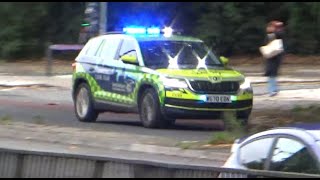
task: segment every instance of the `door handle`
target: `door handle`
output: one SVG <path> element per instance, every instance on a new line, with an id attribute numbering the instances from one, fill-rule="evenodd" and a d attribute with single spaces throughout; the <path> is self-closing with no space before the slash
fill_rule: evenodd
<path id="1" fill-rule="evenodd" d="M 95 69 L 96 68 L 90 67 L 89 70 L 91 72 L 93 72 Z"/>

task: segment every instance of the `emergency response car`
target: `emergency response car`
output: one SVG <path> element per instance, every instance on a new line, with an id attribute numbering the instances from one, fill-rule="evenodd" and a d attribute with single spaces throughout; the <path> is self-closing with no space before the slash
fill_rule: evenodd
<path id="1" fill-rule="evenodd" d="M 239 72 L 227 66 L 227 58 L 217 58 L 211 50 L 200 39 L 178 35 L 174 35 L 172 29 L 129 27 L 120 33 L 111 33 L 92 38 L 88 41 L 76 58 L 73 76 L 73 88 L 72 92 L 76 116 L 80 121 L 89 122 L 96 121 L 99 113 L 108 112 L 138 112 L 143 126 L 150 128 L 162 128 L 174 123 L 177 118 L 213 119 L 219 117 L 222 112 L 229 111 L 236 111 L 239 119 L 245 125 L 251 112 L 253 100 L 253 92 L 250 82 Z"/>

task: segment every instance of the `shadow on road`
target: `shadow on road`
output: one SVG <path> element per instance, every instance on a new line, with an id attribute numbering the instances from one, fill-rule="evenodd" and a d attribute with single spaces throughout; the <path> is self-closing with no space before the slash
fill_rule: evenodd
<path id="1" fill-rule="evenodd" d="M 220 120 L 179 120 L 181 119 L 177 120 L 175 124 L 168 127 L 167 130 L 179 130 L 198 131 L 214 131 L 223 130 L 223 122 Z M 108 124 L 109 124 L 125 126 L 130 126 L 139 127 L 143 128 L 142 123 L 138 120 L 126 120 L 122 119 L 116 120 L 108 120 L 101 119 L 95 123 Z"/>

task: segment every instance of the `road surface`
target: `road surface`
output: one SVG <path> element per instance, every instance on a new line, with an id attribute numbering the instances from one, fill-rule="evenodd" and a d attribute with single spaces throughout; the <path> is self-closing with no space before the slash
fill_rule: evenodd
<path id="1" fill-rule="evenodd" d="M 0 86 L 0 140 L 3 142 L 25 142 L 21 144 L 27 144 L 32 141 L 41 144 L 55 144 L 64 145 L 70 149 L 76 149 L 80 147 L 87 146 L 91 149 L 101 148 L 102 150 L 107 149 L 112 152 L 115 151 L 132 151 L 145 153 L 147 152 L 151 153 L 194 158 L 201 158 L 208 163 L 213 161 L 220 165 L 222 165 L 228 156 L 230 146 L 223 146 L 213 149 L 190 150 L 186 151 L 181 150 L 180 142 L 196 142 L 209 140 L 214 133 L 219 132 L 223 124 L 220 120 L 177 120 L 176 124 L 168 129 L 151 129 L 143 128 L 139 120 L 139 116 L 135 114 L 123 114 L 105 113 L 100 115 L 96 123 L 84 123 L 77 120 L 74 113 L 70 87 L 71 85 L 70 77 L 59 79 L 39 76 L 37 79 L 41 79 L 42 85 L 53 81 L 57 86 L 40 86 L 36 85 L 17 87 L 19 86 Z M 319 82 L 307 82 L 281 83 L 281 91 L 278 96 L 270 98 L 266 93 L 266 83 L 253 84 L 255 96 L 254 101 L 253 116 L 251 116 L 250 122 L 259 123 L 258 118 L 254 116 L 256 111 L 263 111 L 266 109 L 281 111 L 281 109 L 289 109 L 297 105 L 319 104 L 320 100 L 320 91 Z M 6 74 L 0 76 L 0 84 L 18 84 L 22 77 Z M 34 77 L 24 77 L 31 81 Z M 309 76 L 304 70 L 302 74 Z M 25 84 L 22 80 L 20 85 Z M 311 71 L 314 73 L 319 71 Z M 317 78 L 318 76 L 310 76 Z"/>
<path id="2" fill-rule="evenodd" d="M 33 123 L 40 121 L 45 124 L 67 127 L 75 127 L 94 130 L 104 132 L 123 132 L 134 135 L 143 135 L 151 137 L 167 138 L 171 140 L 167 143 L 171 145 L 179 141 L 196 141 L 209 139 L 213 132 L 221 129 L 222 122 L 218 120 L 177 120 L 175 125 L 166 130 L 156 130 L 143 128 L 139 120 L 139 116 L 135 114 L 127 114 L 105 113 L 100 115 L 96 123 L 88 123 L 78 122 L 74 114 L 70 88 L 62 87 L 40 87 L 35 86 L 31 87 L 15 87 L 11 88 L 5 87 L 0 88 L 0 116 L 9 116 L 12 120 Z M 255 98 L 254 101 L 254 111 L 278 106 L 283 108 L 282 104 L 286 103 L 293 106 L 293 105 L 307 101 L 311 104 L 319 99 L 315 98 L 307 98 L 302 95 L 303 101 L 298 97 L 290 100 L 290 97 L 284 97 L 287 99 L 283 101 L 281 94 L 285 95 L 288 90 L 300 90 L 302 87 L 304 92 L 318 88 L 320 87 L 315 83 L 302 84 L 297 83 L 293 84 L 285 84 L 281 85 L 281 93 L 279 97 L 269 98 L 266 94 L 266 89 L 265 85 L 254 85 Z M 298 101 L 294 103 L 291 102 L 296 99 Z M 256 117 L 250 117 L 253 119 Z"/>

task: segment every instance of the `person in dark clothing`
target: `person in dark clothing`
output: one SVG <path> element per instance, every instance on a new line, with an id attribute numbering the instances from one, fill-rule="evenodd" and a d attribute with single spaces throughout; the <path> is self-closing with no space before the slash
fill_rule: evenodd
<path id="1" fill-rule="evenodd" d="M 276 79 L 279 73 L 279 71 L 280 65 L 284 56 L 284 52 L 281 53 L 270 58 L 267 58 L 265 62 L 265 73 L 264 75 L 268 77 L 268 91 L 270 96 L 276 96 L 279 91 Z M 265 39 L 265 44 L 267 44 L 276 39 L 283 39 L 283 23 L 278 21 L 271 21 L 267 26 L 266 30 L 267 34 L 266 41 Z"/>

